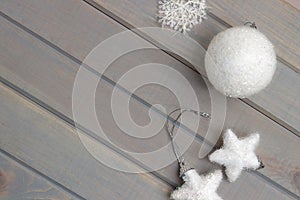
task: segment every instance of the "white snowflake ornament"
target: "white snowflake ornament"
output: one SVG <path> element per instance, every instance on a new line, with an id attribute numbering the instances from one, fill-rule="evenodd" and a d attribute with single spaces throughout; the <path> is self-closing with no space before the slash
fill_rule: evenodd
<path id="1" fill-rule="evenodd" d="M 201 176 L 193 169 L 191 169 L 186 172 L 185 172 L 183 176 L 184 184 L 180 187 L 174 191 L 173 191 L 171 195 L 171 199 L 178 200 L 222 200 L 222 199 L 216 192 L 217 189 L 222 179 L 222 173 L 219 169 L 206 175 L 201 175 Z"/>
<path id="2" fill-rule="evenodd" d="M 228 178 L 229 182 L 234 182 L 238 178 L 241 173 L 243 169 L 252 169 L 254 170 L 259 168 L 262 164 L 259 160 L 254 151 L 257 146 L 259 142 L 259 134 L 253 134 L 247 137 L 242 139 L 238 139 L 236 135 L 230 129 L 225 132 L 224 137 L 224 143 L 222 148 L 214 152 L 209 156 L 209 160 L 225 166 L 226 168 L 225 172 Z"/>
<path id="3" fill-rule="evenodd" d="M 159 18 L 158 22 L 162 24 L 162 27 L 166 25 L 172 28 L 177 31 L 177 30 L 182 32 L 185 33 L 185 32 L 190 30 L 194 25 L 199 24 L 201 23 L 204 18 L 206 18 L 206 7 L 205 0 L 161 0 L 158 2 L 159 6 L 158 18 Z"/>

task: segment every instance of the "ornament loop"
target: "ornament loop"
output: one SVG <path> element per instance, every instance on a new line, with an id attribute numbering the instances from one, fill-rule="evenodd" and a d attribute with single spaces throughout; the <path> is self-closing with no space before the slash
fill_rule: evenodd
<path id="1" fill-rule="evenodd" d="M 195 168 L 190 167 L 190 165 L 184 160 L 182 160 L 179 164 L 180 169 L 179 170 L 179 177 L 181 177 L 188 171 L 193 169 Z"/>
<path id="2" fill-rule="evenodd" d="M 259 160 L 260 166 L 256 169 L 259 170 L 265 168 L 265 166 L 260 157 L 258 156 L 257 155 L 258 162 Z"/>
<path id="3" fill-rule="evenodd" d="M 243 25 L 248 26 L 248 25 L 252 28 L 258 29 L 257 28 L 257 27 L 255 23 L 256 22 L 248 22 L 250 21 L 247 22 Z"/>
<path id="4" fill-rule="evenodd" d="M 173 151 L 180 166 L 181 169 L 181 165 L 183 166 L 185 162 L 183 158 L 179 148 L 177 144 L 175 143 L 174 139 L 175 135 L 174 134 L 175 126 L 178 125 L 178 121 L 182 115 L 186 112 L 191 112 L 195 114 L 205 118 L 210 119 L 210 114 L 203 112 L 190 109 L 185 109 L 177 108 L 168 114 L 166 124 L 166 129 L 171 139 L 171 140 Z M 180 111 L 179 115 L 174 119 L 171 118 L 171 115 L 178 111 Z M 169 126 L 169 121 L 172 121 L 172 127 Z"/>

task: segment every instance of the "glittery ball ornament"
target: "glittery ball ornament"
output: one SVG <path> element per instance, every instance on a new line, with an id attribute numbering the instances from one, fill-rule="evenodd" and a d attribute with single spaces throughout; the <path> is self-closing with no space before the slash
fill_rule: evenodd
<path id="1" fill-rule="evenodd" d="M 242 98 L 248 97 L 264 89 L 271 81 L 276 69 L 276 54 L 273 46 L 266 36 L 255 28 L 247 26 L 236 27 L 230 28 L 216 35 L 211 42 L 206 53 L 205 60 L 205 68 L 209 80 L 218 91 L 229 97 Z"/>

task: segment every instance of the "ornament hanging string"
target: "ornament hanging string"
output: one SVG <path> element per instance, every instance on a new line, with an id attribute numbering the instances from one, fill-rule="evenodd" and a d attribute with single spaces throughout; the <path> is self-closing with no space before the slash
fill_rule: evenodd
<path id="1" fill-rule="evenodd" d="M 198 115 L 205 118 L 210 119 L 210 115 L 207 113 L 194 110 L 190 109 L 184 109 L 178 108 L 169 113 L 166 123 L 166 129 L 170 137 L 173 151 L 178 162 L 180 167 L 180 176 L 184 174 L 187 170 L 192 169 L 188 167 L 187 164 L 184 159 L 179 147 L 176 143 L 174 139 L 175 135 L 174 130 L 175 132 L 175 128 L 178 123 L 179 120 L 184 113 L 189 112 L 194 113 L 192 114 Z M 171 115 L 178 111 L 180 112 L 176 118 L 174 119 L 171 118 Z M 169 125 L 169 122 L 172 121 L 172 126 Z"/>
<path id="2" fill-rule="evenodd" d="M 211 172 L 207 175 L 199 175 L 194 168 L 190 167 L 188 163 L 184 159 L 179 147 L 175 141 L 175 126 L 179 127 L 179 120 L 183 115 L 184 113 L 189 112 L 202 117 L 210 119 L 210 115 L 207 113 L 197 111 L 190 109 L 181 109 L 179 108 L 169 113 L 165 126 L 171 140 L 173 151 L 177 160 L 179 164 L 179 177 L 183 179 L 184 183 L 182 186 L 178 187 L 171 193 L 170 198 L 176 200 L 191 199 L 189 200 L 210 199 L 217 199 L 222 200 L 222 198 L 218 195 L 216 191 L 218 187 L 222 180 L 223 176 L 221 170 L 216 170 L 213 172 Z M 171 117 L 176 112 L 180 113 L 174 118 Z M 261 167 L 263 163 L 258 159 Z M 238 177 L 233 177 L 234 179 L 229 179 L 232 181 L 236 179 Z"/>
<path id="3" fill-rule="evenodd" d="M 207 119 L 210 119 L 210 115 L 207 113 L 194 110 L 190 109 L 184 109 L 178 108 L 169 113 L 167 117 L 166 126 L 167 133 L 168 133 L 171 140 L 172 148 L 179 165 L 180 169 L 180 177 L 187 171 L 191 169 L 183 157 L 182 151 L 181 153 L 179 146 L 176 143 L 174 139 L 175 135 L 174 130 L 175 132 L 175 127 L 179 124 L 179 120 L 184 113 L 189 112 L 193 113 L 194 114 L 203 117 Z M 262 161 L 258 155 L 257 157 L 260 163 L 260 165 L 258 168 L 258 170 L 264 168 L 264 165 Z M 171 116 L 178 111 L 180 113 L 173 119 Z M 170 127 L 170 121 L 172 125 Z"/>
<path id="4" fill-rule="evenodd" d="M 249 27 L 253 28 L 257 29 L 256 23 L 254 22 L 247 22 L 243 24 L 245 25 L 243 26 L 251 26 Z"/>

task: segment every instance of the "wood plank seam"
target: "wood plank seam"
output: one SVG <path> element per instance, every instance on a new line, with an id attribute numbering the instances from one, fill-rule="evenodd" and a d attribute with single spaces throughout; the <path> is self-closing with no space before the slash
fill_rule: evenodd
<path id="1" fill-rule="evenodd" d="M 0 148 L 0 155 L 4 155 L 6 157 L 14 161 L 23 167 L 47 181 L 54 185 L 56 187 L 67 193 L 77 199 L 83 200 L 87 200 L 75 192 L 71 190 L 63 185 L 59 183 L 53 179 L 44 174 L 32 167 L 26 163 L 24 162 L 12 155 Z"/>
<path id="2" fill-rule="evenodd" d="M 51 107 L 38 99 L 20 88 L 11 83 L 0 76 L 0 80 L 3 84 L 17 92 L 26 98 L 59 118 L 64 121 L 71 126 L 75 127 L 75 122 L 67 116 Z M 113 150 L 117 153 L 121 155 L 130 161 L 136 163 L 141 167 L 146 170 L 153 171 L 139 161 L 124 153 L 105 141 L 94 133 L 77 123 L 76 127 L 78 128 L 92 138 L 104 145 Z M 259 177 L 263 180 L 270 183 L 280 190 L 289 195 L 295 198 L 295 194 L 291 192 L 282 186 L 278 184 L 271 179 L 262 174 L 257 171 L 250 171 L 250 173 Z M 189 128 L 184 125 L 180 124 L 180 122 L 173 122 L 176 121 L 172 118 L 169 118 L 168 120 L 176 126 L 182 128 L 187 134 L 194 135 L 194 134 Z M 151 172 L 152 174 L 168 184 L 169 185 L 174 188 L 176 187 L 176 183 L 173 182 L 155 172 Z M 166 118 L 167 118 L 167 115 L 154 107 L 149 103 L 145 102 L 145 106 L 156 111 L 161 115 Z M 213 146 L 210 142 L 205 140 L 202 136 L 196 134 L 196 140 L 206 143 L 208 145 Z M 130 95 L 130 93 L 123 88 L 120 89 L 125 92 Z M 114 81 L 110 80 L 109 84 Z M 97 72 L 98 76 L 102 76 Z M 217 148 L 213 147 L 214 151 Z M 119 89 L 122 86 L 118 86 Z M 116 84 L 112 85 L 115 86 Z M 138 101 L 140 100 L 135 99 Z M 134 95 L 136 94 L 131 94 Z"/>
<path id="3" fill-rule="evenodd" d="M 280 0 L 288 4 L 293 8 L 297 10 L 300 10 L 300 5 L 299 1 L 295 0 Z"/>
<path id="4" fill-rule="evenodd" d="M 28 29 L 28 31 L 30 31 L 30 35 L 32 33 L 37 36 L 39 37 L 37 38 L 42 40 L 41 41 L 45 43 L 45 42 L 50 43 L 49 47 L 50 46 L 56 50 L 57 51 L 58 51 L 62 54 L 70 59 L 75 59 L 74 61 L 78 62 L 80 65 L 81 61 L 80 60 L 71 55 L 72 58 L 69 58 L 68 55 L 70 55 L 70 54 L 61 49 L 47 40 L 43 38 L 42 37 Z M 115 83 L 113 81 L 106 77 L 108 79 L 105 79 L 106 81 L 109 80 L 109 83 L 115 85 Z M 198 137 L 198 138 L 201 142 L 203 139 L 204 138 Z M 150 104 L 149 103 L 145 103 L 146 107 L 147 105 L 149 106 Z M 261 174 L 262 176 L 259 177 L 265 177 L 265 176 Z M 174 183 L 171 185 L 174 186 Z M 287 189 L 288 193 L 290 192 Z M 24 26 L 22 25 L 20 24 L 20 26 Z M 61 50 L 63 52 L 60 52 Z M 9 18 L 8 15 L 7 17 Z M 16 23 L 18 23 L 17 21 Z M 141 98 L 140 100 L 142 100 Z M 141 101 L 140 103 L 142 103 Z"/>
<path id="5" fill-rule="evenodd" d="M 25 91 L 6 80 L 0 76 L 0 82 L 14 91 L 21 95 L 28 100 L 33 103 L 55 116 L 61 120 L 65 121 L 71 127 L 75 128 L 75 124 L 73 120 L 41 101 Z M 89 137 L 104 145 L 123 157 L 127 159 L 131 162 L 146 170 L 152 171 L 152 170 L 139 161 L 133 158 L 105 141 L 94 133 L 87 129 L 77 124 L 76 128 L 78 128 Z M 295 199 L 299 199 L 300 197 L 274 181 L 262 174 L 258 171 L 249 170 L 248 173 L 255 176 L 259 178 L 263 181 L 270 185 L 277 190 Z M 167 178 L 154 171 L 148 173 L 155 177 L 159 179 L 174 189 L 178 185 Z M 19 162 L 33 170 L 38 174 L 38 171 L 26 164 L 21 161 Z M 205 141 L 203 137 L 197 135 L 196 139 L 200 141 Z M 186 131 L 191 131 L 182 124 L 180 128 L 181 128 L 182 128 Z M 179 122 L 173 124 L 178 127 L 180 124 Z M 6 154 L 10 155 L 1 149 L 0 148 L 0 152 L 6 153 Z M 171 123 L 174 123 L 174 119 L 169 119 Z M 17 158 L 14 159 L 18 161 Z M 58 183 L 60 185 L 64 187 L 64 186 Z M 150 105 L 150 109 L 152 109 Z"/>
<path id="6" fill-rule="evenodd" d="M 278 124 L 291 132 L 299 137 L 300 137 L 300 131 L 290 125 L 286 122 L 280 119 L 255 103 L 248 99 L 243 100 L 239 99 L 243 102 L 249 105 L 257 111 L 261 113 Z M 184 60 L 179 56 L 178 55 L 174 55 L 163 49 L 167 49 L 167 48 L 157 42 L 156 42 L 149 36 L 139 31 L 135 30 L 131 30 L 133 33 L 155 46 L 165 53 L 169 55 L 175 59 L 179 62 L 182 63 L 188 67 L 192 70 L 199 74 L 199 72 L 194 69 L 190 63 Z M 92 0 L 81 0 L 83 1 L 104 14 L 121 25 L 128 29 L 134 29 L 135 27 L 129 24 L 103 7 L 96 3 Z M 211 13 L 209 13 L 209 17 L 210 16 L 218 22 L 225 26 L 229 28 L 232 27 L 232 26 L 220 19 L 216 16 Z M 298 72 L 296 67 L 295 69 L 291 64 L 284 60 L 280 57 L 277 56 L 279 62 L 281 62 L 287 65 L 288 66 L 297 73 L 300 73 Z M 200 75 L 206 77 L 205 73 Z"/>
<path id="7" fill-rule="evenodd" d="M 137 28 L 128 23 L 105 8 L 96 3 L 95 1 L 91 0 L 81 0 L 84 2 L 88 4 L 97 10 L 101 12 L 107 16 L 120 24 L 128 29 L 133 29 Z M 207 15 L 219 23 L 228 28 L 234 27 L 217 16 L 212 13 L 213 12 L 208 12 Z M 300 73 L 300 69 L 296 68 L 290 63 L 284 59 L 279 56 L 277 56 L 277 60 L 290 68 L 297 73 Z M 159 47 L 160 44 L 155 43 L 150 37 L 140 32 L 138 32 L 134 30 L 131 31 L 133 32 L 142 38 L 149 42 L 155 46 Z M 190 67 L 191 65 L 190 63 L 182 61 L 183 60 L 173 55 L 162 49 L 160 49 L 169 55 L 175 58 L 175 59 L 191 68 L 191 69 L 195 71 L 194 69 Z"/>
<path id="8" fill-rule="evenodd" d="M 70 10 L 68 15 L 62 18 L 60 23 L 58 18 L 46 12 L 40 13 L 35 13 L 40 17 L 47 17 L 45 22 L 47 26 L 42 25 L 36 18 L 35 20 L 33 11 L 39 7 L 43 10 L 43 6 L 38 3 L 31 4 L 19 2 L 19 4 L 15 4 L 18 0 L 3 5 L 3 12 L 7 14 L 17 21 L 21 23 L 73 55 L 82 60 L 83 58 L 96 43 L 110 36 L 107 31 L 101 31 L 101 23 L 111 25 L 113 32 L 116 33 L 125 29 L 118 24 L 92 8 L 83 2 L 73 2 L 82 8 L 77 11 L 81 11 L 78 14 Z M 300 131 L 300 128 L 297 122 L 300 110 L 299 104 L 295 102 L 299 95 L 294 86 L 293 81 L 298 84 L 300 79 L 297 80 L 297 74 L 289 68 L 280 62 L 274 80 L 267 89 L 249 99 L 259 105 L 256 109 L 264 108 L 267 112 L 265 114 L 271 113 L 278 118 Z M 129 0 L 127 4 L 118 3 L 115 9 L 109 5 L 116 1 L 108 1 L 94 0 L 99 4 L 117 15 L 127 22 L 137 27 L 149 24 L 151 26 L 158 27 L 154 15 L 156 8 L 155 0 L 144 2 L 140 5 L 136 0 Z M 210 17 L 199 27 L 197 27 L 191 36 L 206 48 L 209 41 L 215 34 L 227 28 Z M 81 24 L 89 27 L 91 37 L 85 38 L 84 33 L 73 21 L 68 18 L 72 15 L 79 17 L 82 16 L 76 20 L 90 20 L 94 26 Z M 129 6 L 140 6 L 141 11 L 135 11 L 130 15 L 126 14 L 122 15 L 122 11 L 118 12 L 118 5 L 125 10 Z M 72 38 L 78 38 L 78 40 L 73 42 L 64 35 L 70 32 Z M 141 15 L 141 20 L 137 19 L 137 24 L 134 19 L 145 11 L 146 16 Z M 55 27 L 60 30 L 66 27 L 66 33 L 63 34 L 59 31 L 55 31 Z M 63 26 L 63 22 L 70 22 L 74 28 L 67 26 Z M 189 51 L 188 46 L 183 46 L 183 50 L 187 50 L 188 54 L 193 55 L 193 53 Z M 56 3 L 49 3 L 49 6 L 55 6 Z M 18 13 L 14 12 L 13 7 L 20 12 Z M 69 7 L 72 7 L 72 2 L 61 4 L 67 4 L 71 3 Z M 197 58 L 193 63 L 197 65 Z M 172 57 L 166 59 L 174 60 Z M 54 27 L 53 32 L 50 28 Z M 62 8 L 59 13 L 63 12 Z M 288 90 L 283 88 L 291 88 Z M 90 12 L 85 14 L 83 12 Z M 145 23 L 141 22 L 145 20 Z M 285 81 L 285 78 L 289 79 Z M 269 101 L 271 103 L 265 103 Z"/>
<path id="9" fill-rule="evenodd" d="M 131 93 L 121 86 L 117 84 L 112 80 L 104 75 L 100 74 L 99 72 L 95 70 L 91 67 L 87 65 L 82 63 L 79 59 L 70 54 L 41 36 L 19 23 L 0 11 L 0 16 L 1 16 L 18 27 L 19 27 L 30 34 L 49 46 L 64 56 L 78 64 L 83 66 L 84 67 L 92 73 L 104 80 L 111 85 L 116 87 L 124 92 L 129 95 L 132 95 L 133 99 L 146 106 L 147 107 L 152 109 L 159 114 L 166 118 L 168 118 L 168 116 L 164 113 L 158 109 L 154 107 L 148 102 L 144 100 L 136 95 Z M 74 126 L 74 123 L 72 119 L 67 118 L 63 117 L 64 115 L 58 111 L 57 111 L 53 114 L 57 114 L 58 116 L 62 116 L 65 120 L 73 126 Z M 4 78 L 0 76 L 1 81 L 7 85 L 17 89 L 17 86 L 13 86 L 13 84 L 8 82 Z M 180 125 L 187 131 L 192 135 L 196 134 L 184 125 Z M 212 145 L 209 141 L 205 141 L 203 137 L 197 135 L 198 139 L 202 142 L 206 142 L 208 144 Z M 39 100 L 33 96 L 29 94 L 28 94 L 34 101 L 39 102 Z M 45 107 L 43 106 L 48 107 L 47 105 L 41 102 L 40 101 L 40 106 Z M 175 120 L 171 118 L 170 121 L 173 123 Z M 175 125 L 179 125 L 178 121 Z M 25 90 L 24 93 L 26 93 Z"/>
<path id="10" fill-rule="evenodd" d="M 118 22 L 123 23 L 127 27 L 133 28 L 136 27 L 141 27 L 149 25 L 150 26 L 157 27 L 157 23 L 155 20 L 153 10 L 154 6 L 156 6 L 152 4 L 156 1 L 151 1 L 148 6 L 152 6 L 150 9 L 152 13 L 147 13 L 148 17 L 152 17 L 148 20 L 145 16 L 141 16 L 142 20 L 135 20 L 140 22 L 140 24 L 134 26 L 135 22 L 134 21 L 136 17 L 140 15 L 144 11 L 146 12 L 148 10 L 142 10 L 142 12 L 136 11 L 138 14 L 133 13 L 132 15 L 127 15 L 123 16 L 118 10 L 119 6 L 115 11 L 112 6 L 111 8 L 109 4 L 115 4 L 112 1 L 112 3 L 99 0 L 88 0 L 94 7 L 99 8 L 102 12 L 106 12 L 106 14 L 113 16 Z M 270 117 L 274 120 L 278 119 L 277 123 L 285 122 L 282 124 L 283 126 L 287 125 L 286 128 L 290 130 L 299 135 L 300 133 L 300 128 L 295 118 L 289 117 L 288 112 L 289 108 L 283 105 L 283 111 L 281 107 L 276 108 L 272 108 L 261 101 L 261 98 L 265 98 L 270 101 L 269 95 L 272 95 L 272 92 L 278 92 L 274 89 L 274 85 L 269 85 L 274 91 L 268 91 L 268 87 L 265 92 L 260 93 L 249 98 L 250 101 L 253 101 L 252 106 L 259 105 L 264 105 L 262 106 L 257 106 L 256 109 L 265 108 L 261 113 L 267 114 L 272 112 L 273 116 Z M 289 67 L 285 66 L 283 62 L 278 62 L 278 66 L 277 71 L 280 71 L 284 73 L 284 71 L 290 71 L 287 76 L 295 76 L 299 74 L 294 71 Z M 210 17 L 208 20 L 212 23 L 217 22 L 215 23 L 219 25 L 224 27 L 217 27 L 218 31 L 221 31 L 227 27 L 231 27 L 229 24 L 225 25 L 221 23 Z M 137 1 L 137 5 L 133 4 L 134 0 L 128 2 L 129 7 L 132 6 L 139 6 Z M 127 4 L 122 6 L 120 3 L 120 8 L 124 8 L 124 9 L 128 8 Z M 282 80 L 275 79 L 277 81 L 272 84 L 278 84 Z M 192 67 L 183 60 L 182 64 L 183 63 L 190 67 Z M 198 39 L 192 36 L 197 41 L 201 43 Z M 280 99 L 280 94 L 275 96 Z M 299 114 L 299 111 L 297 107 L 295 109 Z M 145 20 L 148 22 L 142 23 L 143 20 Z M 289 83 L 289 86 L 292 86 L 292 83 Z M 106 11 L 110 9 L 113 11 Z M 215 32 L 216 35 L 219 32 Z M 186 51 L 186 48 L 182 49 Z M 128 22 L 127 20 L 126 16 L 128 18 Z M 117 15 L 120 14 L 121 16 Z M 290 73 L 291 72 L 295 74 Z"/>
<path id="11" fill-rule="evenodd" d="M 64 121 L 58 118 L 57 116 L 50 113 L 45 109 L 39 106 L 34 102 L 29 99 L 21 93 L 18 92 L 4 84 L 0 84 L 2 90 L 1 90 L 4 101 L 5 102 L 9 102 L 11 98 L 13 98 L 12 102 L 15 102 L 10 105 L 11 106 L 10 111 L 7 113 L 14 112 L 14 105 L 17 104 L 16 107 L 17 110 L 21 103 L 22 108 L 23 108 L 27 109 L 27 112 L 30 108 L 29 114 L 36 113 L 34 114 L 38 114 L 34 116 L 38 116 L 42 118 L 42 121 L 40 121 L 40 124 L 42 124 L 43 129 L 39 129 L 39 127 L 36 123 L 33 127 L 33 129 L 30 129 L 30 133 L 32 131 L 36 133 L 32 136 L 34 136 L 41 131 L 44 132 L 44 124 L 49 125 L 47 120 L 45 123 L 45 119 L 51 119 L 49 120 L 53 122 L 54 119 L 55 123 L 55 127 L 63 127 L 63 129 L 59 128 L 60 132 L 57 132 L 57 129 L 53 129 L 52 131 L 47 133 L 47 131 L 45 132 L 46 134 L 42 136 L 36 136 L 38 137 L 42 137 L 49 135 L 55 134 L 54 138 L 59 137 L 60 137 L 61 134 L 65 139 L 66 133 L 73 137 L 69 138 L 73 141 L 76 141 L 77 147 L 70 145 L 72 146 L 71 148 L 67 148 L 66 152 L 68 152 L 72 154 L 66 154 L 75 160 L 72 156 L 79 157 L 79 160 L 91 161 L 93 162 L 87 162 L 91 164 L 86 166 L 90 166 L 94 170 L 100 172 L 103 170 L 107 172 L 110 172 L 108 178 L 109 182 L 111 178 L 117 179 L 118 174 L 120 175 L 119 176 L 127 179 L 130 177 L 128 177 L 124 174 L 115 172 L 115 171 L 104 166 L 99 164 L 93 157 L 89 157 L 89 155 L 83 147 L 79 145 L 83 144 L 78 140 L 78 136 L 75 129 Z M 89 184 L 83 185 L 81 185 L 81 179 L 75 178 L 74 180 L 74 177 L 82 176 L 81 171 L 78 175 L 76 174 L 72 174 L 72 169 L 69 174 L 72 181 L 71 185 L 66 183 L 69 181 L 67 181 L 66 177 L 62 176 L 64 178 L 60 178 L 62 174 L 60 173 L 68 171 L 63 168 L 58 167 L 56 170 L 52 171 L 51 175 L 48 176 L 52 177 L 56 177 L 57 178 L 52 178 L 58 181 L 59 182 L 66 184 L 71 188 L 76 191 L 82 194 L 83 195 L 91 195 L 89 194 L 85 194 L 85 191 L 82 192 L 81 188 L 88 187 L 90 187 L 90 184 L 96 186 L 92 188 L 92 191 L 100 185 L 100 190 L 101 188 L 101 184 L 104 182 L 97 181 L 99 180 L 89 181 Z M 142 181 L 151 192 L 153 188 L 149 188 L 150 185 L 156 188 L 155 190 L 159 192 L 159 194 L 162 193 L 165 197 L 165 193 L 167 190 L 168 192 L 170 187 L 166 184 L 155 177 L 151 176 L 151 174 L 149 175 L 145 175 L 141 174 L 143 175 L 135 175 L 135 177 Z M 5 133 L 4 136 L 4 141 L 7 141 L 9 145 L 7 146 L 5 143 L 2 144 L 4 149 L 8 149 L 7 153 L 8 152 L 11 152 L 9 153 L 25 163 L 30 163 L 27 165 L 32 166 L 33 169 L 36 168 L 40 170 L 40 171 L 44 171 L 44 168 L 34 162 L 31 165 L 32 158 L 33 160 L 38 159 L 35 161 L 40 161 L 39 157 L 37 157 L 31 158 L 31 154 L 28 154 L 24 157 L 21 152 L 15 152 L 15 149 L 12 151 L 8 146 L 14 143 L 13 141 L 6 140 Z M 109 158 L 115 158 L 118 162 L 120 158 L 122 160 L 121 161 L 128 164 L 132 167 L 133 167 L 137 170 L 139 170 L 134 163 L 128 161 L 119 155 L 115 156 L 114 157 L 115 153 L 106 147 L 102 145 L 98 145 L 101 146 L 102 153 L 107 153 L 106 149 L 108 149 L 108 152 L 112 154 L 108 154 Z M 17 134 L 13 133 L 11 134 L 14 135 L 15 139 L 19 137 L 23 132 L 23 128 L 20 132 L 16 131 L 16 133 Z M 74 153 L 73 149 L 81 149 L 81 153 L 80 151 L 78 152 L 81 156 L 75 155 L 71 153 L 72 152 Z M 65 151 L 64 145 L 69 142 L 67 140 L 65 144 L 64 140 L 63 142 L 60 142 L 60 150 L 62 150 L 61 148 L 63 145 L 63 150 Z M 44 159 L 43 164 L 43 165 L 47 165 L 47 167 L 49 163 L 51 166 L 51 160 L 48 160 L 50 161 Z M 61 151 L 55 152 L 57 151 L 51 152 L 49 152 L 49 147 L 48 145 L 48 150 L 46 153 L 54 154 L 59 152 L 62 153 Z M 113 196 L 120 196 L 119 193 L 118 188 L 114 188 L 112 191 L 116 190 L 118 192 Z M 3 94 L 3 89 L 4 89 L 9 92 L 8 93 L 8 98 L 6 98 L 5 91 Z M 24 143 L 21 142 L 21 149 L 24 150 Z M 123 185 L 125 184 L 125 185 L 129 182 L 124 183 L 124 181 L 122 187 L 126 189 L 127 191 L 127 187 Z M 28 129 L 25 128 L 24 134 L 26 135 L 28 130 Z M 32 150 L 39 151 L 35 148 L 38 147 L 40 146 L 32 145 L 36 147 Z M 17 114 L 14 118 L 18 119 L 19 114 L 17 112 Z M 9 124 L 11 122 L 4 120 L 4 124 L 5 123 Z M 140 195 L 139 193 L 133 193 L 133 196 Z M 73 166 L 73 170 L 80 166 L 80 163 L 79 166 Z M 98 176 L 101 180 L 102 176 L 98 174 L 97 176 L 95 174 L 96 177 Z M 112 195 L 115 193 L 113 192 L 109 192 L 108 195 Z M 35 127 L 37 127 L 38 132 L 35 132 Z M 52 136 L 52 140 L 51 137 L 47 139 L 50 139 L 53 143 L 53 138 Z M 42 142 L 40 138 L 39 140 L 35 141 L 36 142 Z M 150 179 L 150 182 L 144 179 L 146 178 Z M 99 199 L 98 195 L 93 199 Z M 63 156 L 65 161 L 68 157 Z M 11 124 L 16 124 L 13 118 L 13 123 Z M 31 119 L 29 118 L 27 122 L 28 123 Z M 84 153 L 85 157 L 84 156 L 83 158 L 82 153 Z M 62 157 L 56 155 L 55 158 L 58 157 Z M 46 174 L 48 174 L 48 170 L 46 170 Z M 131 176 L 131 177 L 136 179 L 129 174 L 128 176 Z M 122 184 L 122 180 L 123 179 L 119 180 Z M 95 193 L 99 193 L 99 189 L 95 191 L 98 191 L 98 192 Z M 26 114 L 25 116 L 25 120 L 27 118 Z M 51 142 L 49 141 L 45 141 L 44 139 L 44 142 Z M 25 142 L 26 147 L 27 146 L 27 142 Z M 86 197 L 86 199 L 92 199 L 90 198 Z M 24 113 L 23 115 L 23 121 L 24 119 Z M 54 165 L 56 165 L 56 162 L 54 162 Z M 115 173 L 116 173 L 116 177 L 114 177 Z M 9 134 L 7 137 L 10 138 Z M 98 165 L 93 165 L 96 163 Z M 157 189 L 157 186 L 161 186 L 159 187 Z M 101 198 L 104 199 L 108 199 L 106 198 Z M 12 114 L 16 114 L 16 113 L 12 113 Z M 19 144 L 18 142 L 17 140 L 17 144 Z M 52 151 L 52 147 L 50 147 L 51 149 Z M 67 164 L 67 168 L 69 168 L 68 166 Z M 57 177 L 57 173 L 59 174 Z M 2 107 L 5 107 L 5 103 L 4 106 Z M 8 127 L 12 125 L 7 125 L 9 126 Z M 46 152 L 41 151 L 44 153 Z M 109 184 L 111 185 L 111 183 L 108 183 Z M 22 116 L 22 114 L 19 115 Z M 111 181 L 114 182 L 114 180 Z M 32 110 L 33 112 L 30 111 Z M 29 156 L 29 161 L 28 159 Z M 82 164 L 81 167 L 82 169 Z M 107 197 L 107 192 L 106 195 Z"/>
<path id="12" fill-rule="evenodd" d="M 287 121 L 281 120 L 283 118 L 281 118 L 277 116 L 272 112 L 268 112 L 268 109 L 264 109 L 263 105 L 262 107 L 261 107 L 255 103 L 252 103 L 248 100 L 249 101 L 245 100 L 244 101 L 244 102 L 251 103 L 250 106 L 251 106 L 257 110 L 258 111 L 262 113 L 266 116 L 267 116 L 274 121 L 275 121 L 279 124 L 280 124 L 286 128 L 286 129 L 291 131 L 296 134 L 300 135 L 299 131 L 294 128 L 291 126 L 290 125 Z"/>
<path id="13" fill-rule="evenodd" d="M 62 113 L 41 101 L 32 95 L 30 94 L 18 87 L 6 80 L 1 76 L 0 77 L 0 82 L 12 89 L 44 109 L 53 114 L 64 121 L 68 124 L 73 127 L 75 127 L 75 122 L 71 119 Z M 58 52 L 69 59 L 80 65 L 82 62 L 78 59 L 62 49 L 52 43 L 39 35 L 35 33 L 26 27 L 12 19 L 8 16 L 0 11 L 0 15 L 7 20 L 32 35 Z M 103 75 L 103 76 L 92 68 L 88 66 L 84 65 L 87 69 L 99 77 L 101 76 L 101 78 L 111 85 L 115 87 L 116 83 L 107 77 Z M 82 127 L 81 126 L 83 132 L 88 134 L 88 136 L 93 138 L 110 148 L 115 149 L 114 147 L 101 139 L 86 129 Z M 151 172 L 154 176 L 158 176 L 162 181 L 167 183 L 169 185 L 174 188 L 177 184 L 165 179 L 164 177 L 160 177 L 156 172 Z M 142 99 L 133 94 L 134 97 L 136 97 L 137 101 L 142 100 Z M 126 158 L 135 163 L 140 161 L 132 161 L 126 154 Z M 145 166 L 141 164 L 144 169 L 148 170 L 147 166 Z M 145 106 L 146 105 L 151 108 L 150 104 L 145 102 Z M 121 151 L 117 151 L 117 153 L 125 155 Z M 90 134 L 89 135 L 86 131 L 90 132 Z M 122 91 L 126 91 L 124 88 Z M 128 90 L 126 93 L 129 94 Z"/>
<path id="14" fill-rule="evenodd" d="M 56 199 L 65 200 L 79 200 L 79 198 L 67 192 L 55 184 L 46 179 L 20 163 L 10 156 L 13 155 L 6 152 L 8 151 L 0 151 L 0 199 L 47 199 L 52 200 Z"/>
<path id="15" fill-rule="evenodd" d="M 287 130 L 289 130 L 289 132 L 299 138 L 300 138 L 300 132 L 282 120 L 278 118 L 274 115 L 261 107 L 250 100 L 248 99 L 239 99 L 247 105 L 252 108 L 258 112 L 262 113 L 265 116 L 271 120 L 275 122 L 286 129 Z"/>
<path id="16" fill-rule="evenodd" d="M 262 174 L 257 171 L 248 171 L 248 173 L 250 173 L 262 178 L 264 180 L 268 182 L 273 182 L 274 186 L 275 187 L 279 190 L 287 194 L 293 198 L 300 200 L 300 197 L 294 193 L 286 189 L 286 188 L 279 184 L 273 181 L 273 180 L 266 176 Z"/>
<path id="17" fill-rule="evenodd" d="M 87 135 L 88 137 L 93 139 L 109 148 L 118 154 L 122 156 L 131 162 L 148 171 L 153 171 L 139 161 L 135 159 L 121 151 L 117 148 L 112 145 L 105 140 L 104 140 L 96 134 L 77 123 L 76 126 L 74 121 L 73 120 L 57 110 L 48 105 L 22 89 L 8 81 L 1 76 L 0 77 L 0 82 L 7 87 L 11 89 L 22 96 L 24 98 L 45 110 L 55 116 L 59 119 L 63 121 L 68 125 L 73 128 L 77 128 Z M 151 174 L 155 177 L 160 179 L 160 180 L 173 188 L 175 188 L 177 184 L 171 181 L 160 175 L 156 172 L 152 172 L 148 172 Z"/>

